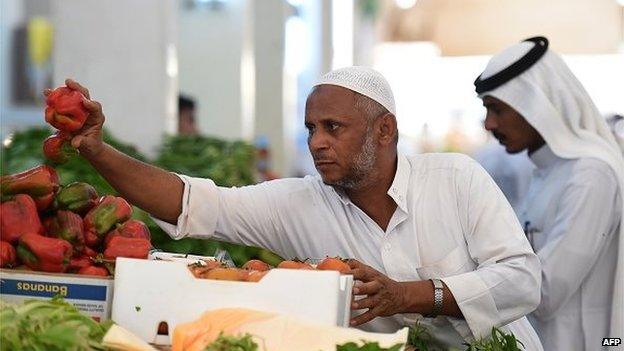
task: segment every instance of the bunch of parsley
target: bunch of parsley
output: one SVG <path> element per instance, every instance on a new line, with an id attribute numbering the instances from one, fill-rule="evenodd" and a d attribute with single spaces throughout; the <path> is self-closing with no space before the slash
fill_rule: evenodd
<path id="1" fill-rule="evenodd" d="M 68 351 L 105 350 L 101 343 L 102 339 L 112 323 L 111 321 L 100 323 L 81 313 L 73 306 L 59 298 L 55 298 L 51 300 L 28 300 L 23 305 L 4 304 L 0 305 L 0 351 L 36 351 L 40 350 L 51 351 Z"/>

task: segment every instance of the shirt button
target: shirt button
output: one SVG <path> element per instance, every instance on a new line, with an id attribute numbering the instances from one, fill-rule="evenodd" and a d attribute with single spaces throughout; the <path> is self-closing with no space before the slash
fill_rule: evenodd
<path id="1" fill-rule="evenodd" d="M 390 243 L 386 243 L 384 246 L 384 250 L 386 251 L 390 251 L 391 249 L 391 245 Z"/>

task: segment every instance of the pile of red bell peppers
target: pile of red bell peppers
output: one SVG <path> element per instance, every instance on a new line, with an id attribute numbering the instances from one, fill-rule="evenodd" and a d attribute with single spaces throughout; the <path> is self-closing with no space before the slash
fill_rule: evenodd
<path id="1" fill-rule="evenodd" d="M 77 182 L 62 186 L 58 175 L 53 167 L 41 165 L 20 173 L 0 177 L 0 267 L 27 269 L 39 271 L 63 273 L 67 272 L 90 275 L 107 276 L 113 273 L 115 259 L 119 257 L 146 258 L 151 247 L 150 232 L 144 223 L 131 219 L 132 207 L 123 198 L 109 195 L 99 196 L 94 187 L 86 183 Z M 43 154 L 53 163 L 64 163 L 77 152 L 71 146 L 72 135 L 80 132 L 88 117 L 89 113 L 82 103 L 87 99 L 78 91 L 63 86 L 53 90 L 46 98 L 45 121 L 58 130 L 43 142 Z"/>
<path id="2" fill-rule="evenodd" d="M 146 258 L 151 247 L 150 232 L 145 224 L 137 220 L 131 219 L 132 207 L 123 198 L 109 195 L 100 196 L 90 184 L 77 182 L 61 187 L 56 171 L 51 167 L 42 165 L 21 173 L 0 177 L 1 198 L 0 211 L 0 267 L 26 269 L 49 272 L 62 272 L 102 276 L 109 276 L 114 268 L 114 262 L 117 257 Z"/>

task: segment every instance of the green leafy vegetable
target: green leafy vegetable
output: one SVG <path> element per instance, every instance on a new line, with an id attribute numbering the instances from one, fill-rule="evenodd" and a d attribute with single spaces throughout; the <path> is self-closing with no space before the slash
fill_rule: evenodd
<path id="1" fill-rule="evenodd" d="M 470 344 L 464 344 L 467 346 L 466 351 L 519 351 L 524 350 L 524 345 L 517 339 L 513 333 L 508 334 L 497 328 L 492 328 L 491 337 L 480 340 Z"/>
<path id="2" fill-rule="evenodd" d="M 470 343 L 465 343 L 466 351 L 520 351 L 524 350 L 524 345 L 511 333 L 507 333 L 499 329 L 494 327 L 489 337 Z M 419 351 L 436 351 L 445 350 L 430 333 L 426 328 L 417 321 L 415 325 L 410 328 L 408 338 L 408 345 L 414 346 Z"/>
<path id="3" fill-rule="evenodd" d="M 258 351 L 258 344 L 254 342 L 252 336 L 248 334 L 236 336 L 227 336 L 221 333 L 218 338 L 205 349 L 205 351 Z"/>
<path id="4" fill-rule="evenodd" d="M 414 346 L 417 350 L 422 351 L 431 351 L 436 350 L 431 347 L 432 343 L 433 345 L 434 340 L 428 330 L 422 325 L 417 320 L 414 326 L 409 328 L 408 341 L 408 345 Z"/>
<path id="5" fill-rule="evenodd" d="M 23 305 L 15 305 L 3 303 L 0 308 L 0 351 L 21 351 L 40 350 L 53 351 L 70 350 L 74 351 L 91 350 L 107 350 L 101 343 L 102 339 L 112 323 L 111 321 L 100 323 L 81 313 L 74 307 L 58 296 L 50 300 L 27 300 Z"/>
<path id="6" fill-rule="evenodd" d="M 389 348 L 382 348 L 378 342 L 367 342 L 363 340 L 362 345 L 358 345 L 358 344 L 354 342 L 350 342 L 345 344 L 339 345 L 336 346 L 336 351 L 400 351 L 404 344 L 398 344 L 394 345 Z"/>

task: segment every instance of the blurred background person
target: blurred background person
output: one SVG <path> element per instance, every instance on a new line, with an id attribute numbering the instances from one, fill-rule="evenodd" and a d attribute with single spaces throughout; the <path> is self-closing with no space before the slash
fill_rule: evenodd
<path id="1" fill-rule="evenodd" d="M 271 164 L 271 156 L 269 144 L 269 140 L 264 136 L 258 136 L 255 141 L 256 159 L 256 172 L 257 181 L 260 182 L 268 181 L 280 178 L 272 169 Z"/>
<path id="2" fill-rule="evenodd" d="M 196 103 L 194 99 L 188 96 L 180 94 L 178 97 L 178 134 L 188 136 L 195 135 L 199 135 L 196 124 Z"/>

